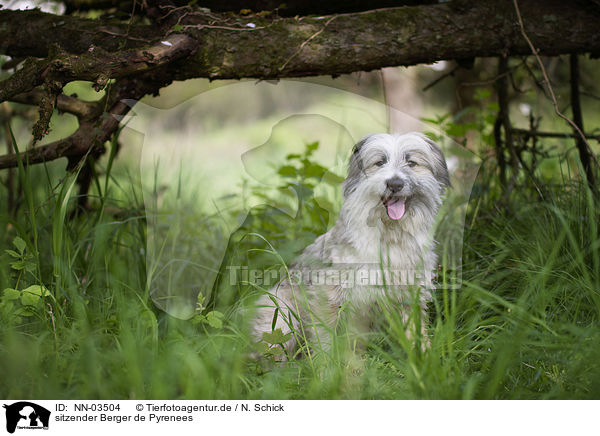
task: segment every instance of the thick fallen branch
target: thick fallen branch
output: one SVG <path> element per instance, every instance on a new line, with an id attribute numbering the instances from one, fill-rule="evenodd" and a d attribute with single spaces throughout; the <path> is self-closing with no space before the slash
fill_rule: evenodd
<path id="1" fill-rule="evenodd" d="M 410 65 L 440 60 L 492 56 L 531 55 L 531 49 L 521 33 L 511 0 L 481 0 L 460 8 L 461 2 L 445 2 L 440 4 L 392 8 L 365 12 L 341 14 L 331 21 L 331 17 L 274 18 L 257 16 L 243 17 L 191 9 L 182 16 L 178 25 L 183 26 L 181 30 L 197 40 L 200 49 L 170 73 L 175 80 L 202 77 L 217 79 L 257 78 L 268 79 L 314 75 L 332 75 L 376 69 L 388 66 Z M 113 53 L 125 47 L 139 47 L 161 38 L 157 27 L 122 24 L 106 21 L 57 16 L 30 11 L 0 11 L 0 37 L 3 52 L 11 56 L 30 56 L 45 57 L 53 43 L 70 53 L 80 54 L 95 46 Z M 596 5 L 579 2 L 521 0 L 519 4 L 525 28 L 537 50 L 543 55 L 570 53 L 600 52 L 600 33 L 596 31 L 600 13 Z"/>
<path id="2" fill-rule="evenodd" d="M 152 26 L 147 25 L 143 26 L 133 25 L 128 27 L 126 23 L 112 20 L 89 19 L 72 16 L 64 16 L 45 13 L 38 10 L 17 11 L 0 9 L 0 51 L 12 57 L 24 57 L 29 56 L 41 58 L 48 56 L 51 47 L 56 44 L 69 53 L 78 54 L 86 52 L 90 47 L 100 47 L 109 52 L 148 45 L 156 38 Z"/>

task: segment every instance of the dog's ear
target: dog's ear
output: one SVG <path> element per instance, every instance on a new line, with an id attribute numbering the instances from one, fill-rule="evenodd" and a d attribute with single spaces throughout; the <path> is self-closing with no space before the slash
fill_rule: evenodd
<path id="1" fill-rule="evenodd" d="M 353 148 L 349 163 L 348 172 L 348 176 L 343 184 L 343 194 L 345 198 L 355 190 L 357 184 L 358 184 L 363 173 L 363 165 L 361 155 L 361 149 L 371 136 L 369 135 L 362 138 Z"/>
<path id="2" fill-rule="evenodd" d="M 423 138 L 427 144 L 428 144 L 434 158 L 433 161 L 433 172 L 434 176 L 443 188 L 450 187 L 451 185 L 449 174 L 445 158 L 441 149 L 435 142 L 426 136 L 422 135 Z"/>

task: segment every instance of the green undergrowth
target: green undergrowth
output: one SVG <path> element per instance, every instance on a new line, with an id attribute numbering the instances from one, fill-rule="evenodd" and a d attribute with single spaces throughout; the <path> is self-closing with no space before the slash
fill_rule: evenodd
<path id="1" fill-rule="evenodd" d="M 0 228 L 0 394 L 1 398 L 110 399 L 445 399 L 599 398 L 600 394 L 600 267 L 599 208 L 584 185 L 570 182 L 545 191 L 544 198 L 530 198 L 513 191 L 510 201 L 501 205 L 488 193 L 475 194 L 467 217 L 463 255 L 463 285 L 458 289 L 436 290 L 430 323 L 431 344 L 422 349 L 407 339 L 401 317 L 393 308 L 384 310 L 377 328 L 360 342 L 340 331 L 329 353 L 315 348 L 304 358 L 281 363 L 269 356 L 256 360 L 249 355 L 255 348 L 248 334 L 247 320 L 236 311 L 202 306 L 190 320 L 176 319 L 157 309 L 149 296 L 146 269 L 146 221 L 138 191 L 112 177 L 109 166 L 96 182 L 91 210 L 73 214 L 76 193 L 73 176 L 58 179 L 41 167 L 26 170 L 21 166 L 18 173 L 23 191 L 23 205 L 16 217 L 3 216 Z M 302 194 L 308 208 L 299 225 L 297 220 L 280 221 L 257 214 L 248 221 L 248 234 L 255 235 L 248 248 L 261 253 L 263 263 L 287 261 L 262 243 L 286 238 L 286 225 L 294 242 L 287 250 L 294 255 L 301 234 L 309 241 L 323 229 L 323 217 L 310 201 L 312 190 L 310 156 L 292 156 L 280 174 Z M 274 334 L 268 347 L 278 349 L 282 338 Z M 236 305 L 249 294 L 233 292 Z"/>

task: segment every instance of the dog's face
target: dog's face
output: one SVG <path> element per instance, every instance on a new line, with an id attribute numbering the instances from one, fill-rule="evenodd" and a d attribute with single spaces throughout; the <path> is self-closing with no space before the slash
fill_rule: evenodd
<path id="1" fill-rule="evenodd" d="M 386 224 L 393 225 L 409 219 L 425 219 L 435 215 L 441 202 L 441 196 L 445 188 L 450 184 L 448 171 L 444 157 L 439 147 L 424 135 L 417 133 L 411 133 L 403 135 L 375 134 L 363 138 L 355 147 L 350 161 L 348 177 L 344 183 L 344 201 L 351 203 L 353 208 L 360 207 L 369 209 L 369 216 L 381 219 Z"/>

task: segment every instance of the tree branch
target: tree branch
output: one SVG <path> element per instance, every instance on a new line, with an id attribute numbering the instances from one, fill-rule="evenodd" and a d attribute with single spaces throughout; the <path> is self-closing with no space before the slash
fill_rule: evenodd
<path id="1" fill-rule="evenodd" d="M 561 132 L 552 132 L 534 131 L 525 129 L 517 128 L 512 128 L 511 131 L 515 134 L 522 136 L 529 137 L 537 137 L 560 138 L 579 138 L 579 133 Z M 600 142 L 600 135 L 595 135 L 587 134 L 584 136 L 588 139 L 592 139 Z"/>
<path id="2" fill-rule="evenodd" d="M 111 109 L 106 113 L 98 115 L 93 119 L 81 121 L 78 129 L 68 137 L 43 146 L 32 148 L 21 154 L 21 158 L 24 163 L 30 165 L 55 160 L 63 157 L 72 158 L 79 158 L 86 155 L 91 149 L 104 147 L 104 143 L 118 130 L 120 118 L 132 108 L 128 102 L 140 100 L 144 95 L 156 93 L 161 88 L 171 83 L 158 71 L 152 71 L 133 79 L 123 78 L 114 83 L 107 92 L 107 96 L 98 104 L 105 104 Z M 13 154 L 0 156 L 0 169 L 17 167 L 17 157 Z"/>
<path id="3" fill-rule="evenodd" d="M 99 113 L 99 107 L 98 103 L 91 102 L 80 100 L 74 97 L 61 94 L 57 96 L 56 107 L 60 112 L 64 112 L 72 114 L 83 120 L 88 120 Z M 40 89 L 36 89 L 26 93 L 18 94 L 10 98 L 10 101 L 23 104 L 32 105 L 39 105 L 44 95 Z"/>
<path id="4" fill-rule="evenodd" d="M 433 62 L 439 60 L 478 57 L 531 55 L 531 48 L 521 35 L 516 13 L 509 0 L 479 0 L 468 8 L 458 8 L 452 2 L 343 14 L 325 17 L 299 17 L 287 18 L 254 16 L 244 17 L 192 9 L 179 21 L 186 33 L 198 41 L 199 50 L 171 72 L 175 80 L 203 77 L 213 79 L 230 79 L 249 78 L 268 79 L 326 74 L 333 75 L 378 69 L 383 67 Z M 46 57 L 51 44 L 56 44 L 69 53 L 82 54 L 94 45 L 112 53 L 123 49 L 122 45 L 138 48 L 160 38 L 159 29 L 152 26 L 118 23 L 106 20 L 89 20 L 71 16 L 54 16 L 35 11 L 0 11 L 2 51 L 10 56 L 28 56 Z M 527 31 L 540 54 L 553 55 L 568 53 L 600 52 L 600 34 L 597 30 L 598 12 L 579 2 L 520 0 L 520 9 Z"/>
<path id="5" fill-rule="evenodd" d="M 573 122 L 578 129 L 573 132 L 579 135 L 575 140 L 581 162 L 586 176 L 588 185 L 592 191 L 596 191 L 595 171 L 592 165 L 592 158 L 589 154 L 593 152 L 587 143 L 584 133 L 583 118 L 580 100 L 579 89 L 579 66 L 577 54 L 572 54 L 570 57 L 570 91 L 571 105 L 573 117 Z"/>
<path id="6" fill-rule="evenodd" d="M 28 56 L 40 58 L 47 57 L 53 45 L 57 45 L 69 53 L 78 54 L 84 53 L 92 47 L 101 47 L 105 50 L 111 52 L 150 44 L 157 36 L 153 35 L 154 29 L 148 25 L 134 25 L 127 27 L 127 23 L 105 19 L 90 19 L 73 16 L 64 16 L 45 13 L 37 9 L 24 11 L 0 9 L 0 52 L 12 57 L 24 57 Z"/>
<path id="7" fill-rule="evenodd" d="M 51 60 L 35 61 L 31 59 L 24 67 L 5 80 L 0 83 L 0 102 L 9 99 L 16 94 L 29 91 L 44 82 L 52 82 L 63 85 L 67 82 L 73 80 L 86 80 L 94 82 L 98 90 L 104 87 L 109 79 L 142 73 L 170 62 L 175 59 L 187 56 L 194 52 L 197 47 L 196 41 L 187 35 L 179 34 L 173 34 L 147 48 L 113 53 L 107 52 L 100 48 L 91 48 L 87 53 L 80 55 L 68 55 L 56 49 Z"/>
<path id="8" fill-rule="evenodd" d="M 0 82 L 0 102 L 5 101 L 18 94 L 29 91 L 43 83 L 47 72 L 50 67 L 50 62 L 47 60 L 38 61 L 30 58 L 26 60 L 22 68 L 4 80 Z"/>

